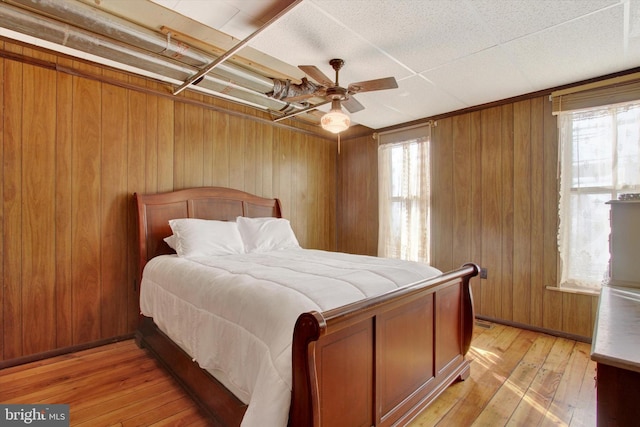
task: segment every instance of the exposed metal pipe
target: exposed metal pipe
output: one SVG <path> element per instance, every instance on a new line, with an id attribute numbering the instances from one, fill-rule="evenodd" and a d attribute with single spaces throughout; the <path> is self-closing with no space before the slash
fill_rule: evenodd
<path id="1" fill-rule="evenodd" d="M 212 61 L 214 57 L 198 49 L 175 40 L 168 42 L 166 36 L 78 1 L 50 0 L 2 0 L 8 3 L 20 5 L 41 15 L 55 18 L 55 20 L 66 23 L 78 28 L 86 30 L 135 47 L 139 49 L 160 55 L 197 68 L 201 68 Z M 252 72 L 244 68 L 228 63 L 220 67 L 216 74 L 219 78 L 228 80 L 262 93 L 267 92 L 272 85 L 271 79 Z"/>
<path id="2" fill-rule="evenodd" d="M 289 5 L 266 23 L 260 27 L 249 36 L 239 42 L 234 46 L 212 62 L 206 66 L 197 73 L 188 79 L 174 91 L 174 95 L 179 93 L 194 82 L 220 65 L 234 54 L 241 49 L 250 41 L 299 4 L 303 0 L 295 0 Z"/>
<path id="3" fill-rule="evenodd" d="M 199 68 L 212 61 L 213 57 L 192 47 L 169 42 L 165 36 L 82 3 L 56 0 L 10 0 L 11 3 L 19 4 L 24 7 L 13 6 L 2 0 L 0 4 L 0 26 L 23 34 L 88 53 L 182 82 L 196 73 Z M 228 62 L 221 65 L 213 72 L 205 76 L 194 88 L 212 92 L 239 102 L 274 111 L 304 109 L 302 105 L 290 104 L 264 95 L 275 87 L 273 80 Z"/>

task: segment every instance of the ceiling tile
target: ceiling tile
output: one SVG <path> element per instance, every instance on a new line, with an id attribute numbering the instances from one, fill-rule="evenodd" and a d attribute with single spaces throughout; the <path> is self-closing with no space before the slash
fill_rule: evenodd
<path id="1" fill-rule="evenodd" d="M 623 4 L 562 24 L 541 32 L 506 43 L 503 47 L 531 83 L 536 90 L 549 88 L 615 72 L 640 65 L 640 52 L 625 51 L 624 18 L 624 6 Z"/>
<path id="2" fill-rule="evenodd" d="M 495 47 L 449 63 L 436 69 L 423 73 L 425 77 L 431 81 L 439 88 L 462 102 L 468 107 L 515 96 L 534 91 L 534 88 L 517 66 L 513 63 L 501 47 Z"/>
<path id="3" fill-rule="evenodd" d="M 181 0 L 174 8 L 175 11 L 213 28 L 221 28 L 230 21 L 232 18 L 240 12 L 237 8 L 224 1 L 220 1 L 212 2 L 208 0 Z"/>
<path id="4" fill-rule="evenodd" d="M 418 75 L 399 81 L 399 88 L 385 91 L 358 94 L 357 99 L 367 106 L 365 110 L 354 115 L 364 123 L 370 123 L 374 120 L 388 126 L 399 122 L 392 122 L 392 117 L 378 116 L 374 114 L 377 106 L 381 106 L 388 110 L 394 111 L 403 114 L 405 122 L 460 109 L 467 107 L 463 103 L 430 82 Z"/>
<path id="5" fill-rule="evenodd" d="M 503 43 L 550 28 L 612 6 L 620 4 L 620 0 L 575 0 L 531 1 L 475 0 L 472 5 L 478 15 L 485 23 L 489 31 L 494 34 L 498 43 Z"/>
<path id="6" fill-rule="evenodd" d="M 150 0 L 153 2 L 165 7 L 166 8 L 171 9 L 177 6 L 177 4 L 182 0 Z"/>
<path id="7" fill-rule="evenodd" d="M 436 67 L 453 60 L 479 51 L 495 45 L 496 41 L 476 13 L 471 0 L 396 1 L 380 0 L 357 0 L 353 1 L 321 0 L 312 0 L 325 11 L 332 14 L 345 25 L 365 39 L 415 72 L 420 72 Z"/>
<path id="8" fill-rule="evenodd" d="M 375 120 L 380 123 L 380 127 L 392 126 L 397 123 L 402 123 L 413 119 L 402 112 L 391 109 L 385 105 L 373 102 L 369 102 L 366 109 L 352 115 L 351 117 L 352 123 L 356 123 L 363 124 L 370 127 L 367 123 L 371 123 L 371 120 Z"/>
<path id="9" fill-rule="evenodd" d="M 304 2 L 263 32 L 249 43 L 252 47 L 287 63 L 298 65 L 315 65 L 333 80 L 334 72 L 328 63 L 331 58 L 341 58 L 345 60 L 344 68 L 340 72 L 340 84 L 392 76 L 397 79 L 411 75 L 407 69 L 368 42 L 359 37 L 332 17 L 322 12 L 312 2 Z"/>
<path id="10" fill-rule="evenodd" d="M 271 1 L 259 0 L 226 0 L 227 4 L 235 8 L 240 12 L 218 29 L 241 40 L 251 35 L 258 29 L 262 27 L 290 4 L 293 0 L 275 0 Z"/>

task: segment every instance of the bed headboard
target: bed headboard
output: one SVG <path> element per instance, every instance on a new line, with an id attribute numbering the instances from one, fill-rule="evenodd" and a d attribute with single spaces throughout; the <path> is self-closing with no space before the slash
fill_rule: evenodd
<path id="1" fill-rule="evenodd" d="M 265 198 L 231 188 L 215 187 L 196 187 L 169 192 L 150 194 L 143 194 L 133 193 L 137 209 L 140 267 L 140 276 L 147 261 L 158 255 L 176 253 L 162 240 L 172 234 L 168 221 L 177 218 L 193 218 L 223 220 L 235 220 L 237 216 L 256 217 L 275 217 L 280 218 L 282 214 L 280 200 Z"/>

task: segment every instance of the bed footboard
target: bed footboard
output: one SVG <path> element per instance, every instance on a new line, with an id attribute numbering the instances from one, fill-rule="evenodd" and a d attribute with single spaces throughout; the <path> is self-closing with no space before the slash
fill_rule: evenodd
<path id="1" fill-rule="evenodd" d="M 452 383 L 469 376 L 469 362 L 464 358 L 470 346 L 473 331 L 474 313 L 469 280 L 478 274 L 480 268 L 474 264 L 466 264 L 459 269 L 381 296 L 322 313 L 313 312 L 300 315 L 295 328 L 293 346 L 293 393 L 289 424 L 292 427 L 380 426 L 405 425 L 411 420 Z"/>

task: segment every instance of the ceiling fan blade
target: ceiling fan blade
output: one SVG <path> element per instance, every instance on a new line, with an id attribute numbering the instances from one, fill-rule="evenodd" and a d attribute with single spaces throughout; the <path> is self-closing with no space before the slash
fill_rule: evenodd
<path id="1" fill-rule="evenodd" d="M 330 87 L 334 86 L 334 82 L 315 66 L 311 65 L 299 65 L 298 67 L 309 76 L 319 83 L 325 86 Z"/>
<path id="2" fill-rule="evenodd" d="M 348 86 L 348 93 L 357 93 L 371 91 L 384 90 L 389 89 L 398 88 L 397 80 L 393 77 L 384 78 L 353 83 Z"/>
<path id="3" fill-rule="evenodd" d="M 318 107 L 326 104 L 332 101 L 328 100 L 327 101 L 314 105 L 308 107 L 294 112 L 292 113 L 286 114 L 273 120 L 273 122 L 278 122 L 282 120 L 296 116 L 318 108 Z"/>
<path id="4" fill-rule="evenodd" d="M 352 96 L 349 96 L 349 97 L 341 102 L 342 106 L 344 106 L 349 112 L 353 114 L 354 113 L 363 110 L 365 107 L 358 101 Z"/>

